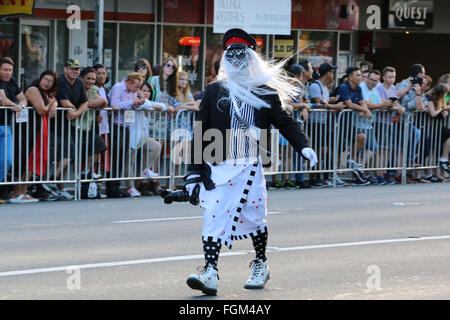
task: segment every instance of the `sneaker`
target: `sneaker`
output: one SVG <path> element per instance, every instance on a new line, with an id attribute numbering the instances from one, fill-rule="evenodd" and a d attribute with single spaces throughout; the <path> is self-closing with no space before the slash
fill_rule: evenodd
<path id="1" fill-rule="evenodd" d="M 352 185 L 356 186 L 369 185 L 370 183 L 370 181 L 365 180 L 358 171 L 353 171 L 353 176 Z"/>
<path id="2" fill-rule="evenodd" d="M 270 275 L 268 266 L 267 261 L 268 260 L 264 261 L 261 259 L 254 259 L 250 264 L 251 269 L 252 267 L 251 273 L 245 285 L 244 286 L 245 289 L 259 289 L 264 288 L 266 282 L 270 279 Z"/>
<path id="3" fill-rule="evenodd" d="M 370 185 L 370 182 L 368 181 L 362 180 L 364 181 L 362 181 L 358 179 L 353 179 L 352 182 L 352 186 L 363 186 Z"/>
<path id="4" fill-rule="evenodd" d="M 147 178 L 157 177 L 159 175 L 151 170 L 152 169 L 147 168 L 142 171 L 142 177 Z"/>
<path id="5" fill-rule="evenodd" d="M 377 178 L 372 175 L 367 175 L 369 176 L 364 177 L 365 180 L 370 182 L 370 184 L 374 185 L 378 185 L 379 183 L 377 179 Z"/>
<path id="6" fill-rule="evenodd" d="M 22 194 L 15 198 L 10 197 L 9 202 L 12 203 L 19 204 L 23 204 L 34 203 L 39 202 L 39 199 L 36 199 L 30 196 L 25 194 Z"/>
<path id="7" fill-rule="evenodd" d="M 354 179 L 358 179 L 357 180 L 366 182 L 367 181 L 364 176 L 364 175 L 361 171 L 357 170 L 353 170 L 352 173 Z"/>
<path id="8" fill-rule="evenodd" d="M 41 201 L 48 201 L 48 202 L 60 200 L 60 197 L 57 195 L 56 195 L 49 193 L 43 193 L 37 198 Z"/>
<path id="9" fill-rule="evenodd" d="M 347 168 L 356 169 L 360 169 L 364 167 L 362 164 L 356 162 L 352 159 L 348 159 L 347 162 Z"/>
<path id="10" fill-rule="evenodd" d="M 217 295 L 217 286 L 219 277 L 218 276 L 218 271 L 214 266 L 209 264 L 203 268 L 203 272 L 199 275 L 195 274 L 191 274 L 187 279 L 186 284 L 192 289 L 196 290 L 200 290 L 207 295 Z"/>
<path id="11" fill-rule="evenodd" d="M 47 191 L 39 184 L 31 184 L 27 189 L 28 194 L 29 194 L 34 198 L 38 199 L 41 201 L 54 201 L 59 200 L 59 196 L 55 194 L 51 193 Z"/>
<path id="12" fill-rule="evenodd" d="M 389 183 L 388 182 L 386 178 L 381 176 L 378 176 L 377 178 L 376 176 L 377 184 L 381 185 L 385 185 Z"/>
<path id="13" fill-rule="evenodd" d="M 385 184 L 389 185 L 393 185 L 396 184 L 395 178 L 394 180 L 392 177 L 388 176 L 386 178 L 385 176 L 385 180 L 388 182 Z"/>
<path id="14" fill-rule="evenodd" d="M 58 190 L 58 195 L 61 200 L 73 200 L 73 195 L 72 195 L 66 191 L 62 190 Z"/>
<path id="15" fill-rule="evenodd" d="M 324 180 L 322 181 L 323 187 L 333 187 L 333 183 L 328 180 Z"/>
<path id="16" fill-rule="evenodd" d="M 45 183 L 41 185 L 44 189 L 46 191 L 51 194 L 58 196 L 59 195 L 59 191 L 55 184 L 51 184 Z"/>
<path id="17" fill-rule="evenodd" d="M 141 195 L 141 194 L 137 189 L 133 187 L 133 188 L 128 189 L 128 194 L 132 197 L 140 197 Z"/>
<path id="18" fill-rule="evenodd" d="M 292 189 L 296 189 L 298 188 L 294 182 L 292 180 L 288 179 L 283 182 L 283 184 L 284 188 L 289 189 L 294 188 Z"/>
<path id="19" fill-rule="evenodd" d="M 348 184 L 342 180 L 339 176 L 336 176 L 336 186 L 338 187 L 347 186 Z M 332 180 L 334 179 L 333 177 Z"/>
<path id="20" fill-rule="evenodd" d="M 450 165 L 449 161 L 439 161 L 439 165 L 441 169 L 445 171 L 446 173 L 450 175 L 450 170 L 449 165 Z"/>
<path id="21" fill-rule="evenodd" d="M 305 188 L 311 188 L 311 186 L 307 183 L 303 181 L 296 181 L 296 185 L 297 187 L 302 189 Z"/>
<path id="22" fill-rule="evenodd" d="M 284 186 L 283 182 L 279 181 L 275 181 L 277 182 L 272 183 L 272 187 L 279 189 L 284 187 Z"/>
<path id="23" fill-rule="evenodd" d="M 314 188 L 321 188 L 325 187 L 323 183 L 322 182 L 318 180 L 313 179 L 309 181 L 309 185 Z"/>
<path id="24" fill-rule="evenodd" d="M 441 182 L 443 182 L 443 179 L 436 177 L 438 176 L 433 175 L 429 177 L 424 178 L 427 180 L 434 183 Z"/>
<path id="25" fill-rule="evenodd" d="M 0 205 L 3 204 L 5 204 L 7 201 L 3 199 L 0 199 Z"/>

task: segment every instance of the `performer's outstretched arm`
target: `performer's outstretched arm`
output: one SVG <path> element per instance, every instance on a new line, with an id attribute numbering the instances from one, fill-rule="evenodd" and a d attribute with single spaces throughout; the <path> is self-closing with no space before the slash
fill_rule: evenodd
<path id="1" fill-rule="evenodd" d="M 280 101 L 278 95 L 274 95 L 270 97 L 272 108 L 269 110 L 271 122 L 289 142 L 298 153 L 302 155 L 302 149 L 307 148 L 311 148 L 310 144 L 307 137 L 303 132 L 298 122 L 284 110 L 282 109 Z"/>

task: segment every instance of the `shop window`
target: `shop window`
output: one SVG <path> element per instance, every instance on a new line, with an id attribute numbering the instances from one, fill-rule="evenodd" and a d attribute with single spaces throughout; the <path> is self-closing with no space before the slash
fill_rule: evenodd
<path id="1" fill-rule="evenodd" d="M 15 54 L 15 46 L 17 45 L 16 41 L 17 37 L 15 35 L 16 29 L 16 25 L 14 22 L 5 20 L 0 21 L 0 57 L 7 56 L 13 58 Z"/>
<path id="2" fill-rule="evenodd" d="M 350 51 L 351 49 L 351 34 L 349 33 L 341 32 L 340 35 L 339 50 L 344 51 Z"/>
<path id="3" fill-rule="evenodd" d="M 216 61 L 221 59 L 223 52 L 222 44 L 222 40 L 223 34 L 213 33 L 213 28 L 207 28 L 206 48 L 205 67 L 205 86 L 214 80 L 216 74 L 214 69 L 214 65 Z"/>
<path id="4" fill-rule="evenodd" d="M 109 81 L 106 84 L 107 87 L 111 87 L 113 85 L 115 60 L 114 54 L 115 50 L 115 30 L 116 26 L 114 23 L 110 23 L 104 22 L 103 41 L 103 65 L 106 67 Z M 95 40 L 94 36 L 95 32 L 95 23 L 90 21 L 88 24 L 88 39 L 87 64 L 91 66 L 95 64 L 94 57 L 94 46 Z"/>
<path id="5" fill-rule="evenodd" d="M 203 59 L 201 47 L 203 39 L 203 27 L 173 26 L 165 26 L 163 34 L 163 56 L 162 60 L 164 60 L 168 57 L 173 57 L 177 61 L 178 67 L 178 71 L 184 71 L 188 73 L 191 90 L 194 94 L 202 90 L 201 76 L 202 72 L 202 63 Z"/>
<path id="6" fill-rule="evenodd" d="M 127 75 L 129 73 L 134 71 L 135 64 L 138 59 L 144 58 L 151 62 L 151 51 L 155 44 L 150 41 L 153 30 L 153 26 L 146 24 L 133 24 L 121 23 L 119 33 L 119 68 L 118 81 L 122 81 Z"/>
<path id="7" fill-rule="evenodd" d="M 164 21 L 167 22 L 177 23 L 181 23 L 204 24 L 204 0 L 164 0 Z"/>
<path id="8" fill-rule="evenodd" d="M 58 20 L 56 23 L 56 33 L 57 41 L 55 46 L 56 52 L 56 70 L 59 74 L 64 72 L 64 65 L 68 58 L 68 34 L 69 34 L 65 20 Z"/>
<path id="9" fill-rule="evenodd" d="M 300 60 L 304 59 L 308 59 L 311 63 L 314 68 L 318 68 L 320 64 L 325 63 L 323 62 L 333 63 L 334 33 L 332 32 L 308 31 L 299 31 L 298 51 L 299 51 L 298 55 Z"/>
<path id="10" fill-rule="evenodd" d="M 21 61 L 21 87 L 25 88 L 31 84 L 33 80 L 39 78 L 40 74 L 49 67 L 49 36 L 50 30 L 49 26 L 43 25 L 21 25 L 21 44 L 22 48 Z"/>
<path id="11" fill-rule="evenodd" d="M 295 57 L 293 57 L 293 56 L 295 52 L 295 41 L 293 36 L 291 35 L 287 36 L 277 35 L 279 36 L 275 36 L 274 53 L 274 57 L 278 60 L 284 59 L 286 58 L 290 58 L 290 60 L 287 65 L 289 65 L 295 62 Z"/>

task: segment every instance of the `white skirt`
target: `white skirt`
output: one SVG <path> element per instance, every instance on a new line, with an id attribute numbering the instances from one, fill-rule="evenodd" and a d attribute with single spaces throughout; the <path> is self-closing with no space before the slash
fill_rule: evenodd
<path id="1" fill-rule="evenodd" d="M 200 206 L 203 210 L 203 228 L 202 237 L 204 241 L 212 241 L 224 244 L 231 249 L 233 240 L 238 240 L 251 237 L 267 231 L 267 224 L 265 220 L 267 213 L 267 197 L 266 182 L 264 176 L 264 172 L 261 163 L 257 158 L 250 161 L 229 160 L 215 166 L 210 165 L 212 173 L 211 178 L 215 185 L 215 189 L 207 191 L 202 185 L 200 193 Z"/>

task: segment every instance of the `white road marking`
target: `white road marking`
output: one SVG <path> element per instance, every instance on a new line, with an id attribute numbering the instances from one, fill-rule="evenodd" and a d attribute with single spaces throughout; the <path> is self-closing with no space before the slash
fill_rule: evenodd
<path id="1" fill-rule="evenodd" d="M 134 220 L 114 221 L 110 223 L 119 224 L 131 223 L 150 222 L 165 221 L 184 220 L 196 219 L 200 219 L 203 217 L 201 216 L 193 216 L 189 217 L 184 217 L 164 218 L 144 219 L 138 220 Z M 268 215 L 279 214 L 282 212 L 274 211 L 270 211 L 269 210 Z"/>
<path id="2" fill-rule="evenodd" d="M 198 254 L 196 255 L 189 255 L 168 257 L 148 259 L 122 261 L 76 265 L 42 268 L 32 269 L 0 272 L 0 277 L 4 277 L 22 275 L 38 274 L 43 273 L 63 271 L 65 272 L 70 268 L 76 267 L 80 269 L 86 269 L 121 266 L 154 263 L 160 262 L 177 261 L 199 259 L 203 259 L 203 254 Z M 450 235 L 445 235 L 443 236 L 433 236 L 418 238 L 406 238 L 352 242 L 331 244 L 315 245 L 293 247 L 281 248 L 277 248 L 278 250 L 273 252 L 284 251 L 306 250 L 330 248 L 357 246 L 383 244 L 393 243 L 440 240 L 450 239 Z M 253 253 L 249 251 L 241 252 L 243 251 L 237 251 L 235 252 L 227 252 L 221 253 L 221 257 L 245 255 Z"/>

